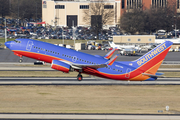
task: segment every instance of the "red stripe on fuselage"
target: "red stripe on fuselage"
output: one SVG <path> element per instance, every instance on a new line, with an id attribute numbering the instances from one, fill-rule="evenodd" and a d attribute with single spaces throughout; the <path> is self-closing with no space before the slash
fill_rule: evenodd
<path id="1" fill-rule="evenodd" d="M 53 61 L 51 60 L 63 60 L 57 57 L 52 56 L 39 53 L 24 51 L 17 51 L 19 50 L 15 51 L 17 50 L 12 50 L 12 51 L 21 55 L 24 56 L 39 60 L 44 61 L 50 63 Z"/>

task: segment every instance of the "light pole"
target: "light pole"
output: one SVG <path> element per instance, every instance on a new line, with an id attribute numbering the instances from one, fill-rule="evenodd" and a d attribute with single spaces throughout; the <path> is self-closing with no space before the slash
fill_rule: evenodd
<path id="1" fill-rule="evenodd" d="M 5 19 L 5 42 L 7 42 L 7 37 L 6 24 L 6 17 Z M 6 45 L 5 48 L 6 50 Z"/>
<path id="2" fill-rule="evenodd" d="M 175 26 L 175 38 L 177 38 L 176 29 L 176 23 Z"/>
<path id="3" fill-rule="evenodd" d="M 18 27 L 19 25 L 19 0 L 18 1 Z"/>
<path id="4" fill-rule="evenodd" d="M 175 20 L 175 40 L 177 37 L 176 30 L 176 26 L 177 20 L 176 16 L 174 16 Z"/>
<path id="5" fill-rule="evenodd" d="M 72 22 L 72 26 L 73 30 L 72 28 L 73 32 L 72 30 L 73 34 L 72 32 L 73 36 L 72 34 L 73 37 L 74 43 L 74 49 L 75 47 L 75 42 L 74 29 L 74 19 Z"/>

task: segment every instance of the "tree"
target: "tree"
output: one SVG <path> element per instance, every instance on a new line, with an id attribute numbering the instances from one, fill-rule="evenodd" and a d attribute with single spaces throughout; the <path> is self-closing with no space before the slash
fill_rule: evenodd
<path id="1" fill-rule="evenodd" d="M 121 17 L 120 22 L 120 27 L 127 32 L 132 33 L 130 34 L 134 34 L 137 32 L 146 32 L 150 33 L 155 32 L 158 30 L 163 29 L 168 31 L 172 30 L 172 26 L 177 20 L 177 17 L 173 17 L 177 15 L 176 14 L 175 7 L 176 3 L 172 3 L 164 7 L 156 7 L 156 8 L 152 6 L 150 9 L 143 10 L 138 8 L 132 10 L 132 12 L 127 12 Z M 172 20 L 175 19 L 176 19 L 176 20 Z"/>
<path id="2" fill-rule="evenodd" d="M 121 29 L 126 30 L 124 31 L 128 32 L 132 34 L 135 34 L 137 32 L 142 32 L 142 31 L 144 28 L 144 21 L 143 23 L 144 19 L 144 15 L 145 15 L 143 11 L 141 10 L 143 9 L 136 9 L 132 12 L 128 12 L 123 15 L 120 20 L 120 25 Z"/>
<path id="3" fill-rule="evenodd" d="M 112 23 L 114 20 L 114 6 L 102 1 L 98 1 L 96 2 L 91 2 L 89 5 L 89 9 L 84 9 L 83 11 L 84 15 L 83 19 L 86 23 L 90 25 L 91 23 L 91 27 L 92 33 L 93 31 L 96 35 L 98 40 L 99 38 L 99 34 L 102 30 L 102 28 L 104 25 L 108 25 Z"/>
<path id="4" fill-rule="evenodd" d="M 4 17 L 9 15 L 9 1 L 5 0 L 0 0 L 0 13 L 1 17 Z"/>
<path id="5" fill-rule="evenodd" d="M 12 9 L 12 15 L 14 18 L 23 19 L 27 18 L 28 19 L 32 18 L 36 19 L 37 18 L 41 18 L 42 16 L 42 5 L 41 0 L 32 0 L 28 1 L 24 0 L 17 0 L 13 2 Z"/>

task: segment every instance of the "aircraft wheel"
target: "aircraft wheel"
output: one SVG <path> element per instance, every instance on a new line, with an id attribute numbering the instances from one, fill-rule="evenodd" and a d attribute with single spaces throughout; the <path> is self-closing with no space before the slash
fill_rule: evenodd
<path id="1" fill-rule="evenodd" d="M 19 59 L 19 63 L 22 63 L 23 61 L 23 59 Z"/>
<path id="2" fill-rule="evenodd" d="M 80 73 L 77 77 L 77 80 L 80 81 L 81 81 L 83 77 L 82 76 Z"/>

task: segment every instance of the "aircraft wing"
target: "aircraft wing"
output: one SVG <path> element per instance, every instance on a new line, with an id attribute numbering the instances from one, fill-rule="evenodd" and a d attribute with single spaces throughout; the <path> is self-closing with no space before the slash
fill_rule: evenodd
<path id="1" fill-rule="evenodd" d="M 118 56 L 119 55 L 115 55 L 115 56 L 110 59 L 110 60 L 105 63 L 99 64 L 82 64 L 74 63 L 66 61 L 60 60 L 60 61 L 70 65 L 72 68 L 77 69 L 82 69 L 86 67 L 88 67 L 96 69 L 105 67 L 109 65 L 112 65 Z"/>
<path id="2" fill-rule="evenodd" d="M 86 67 L 94 68 L 95 69 L 102 68 L 107 66 L 107 64 L 83 64 L 73 63 L 65 61 L 60 60 L 60 61 L 70 65 L 72 68 L 77 69 L 82 69 Z"/>
<path id="3" fill-rule="evenodd" d="M 102 68 L 107 66 L 107 64 L 94 64 L 96 65 L 92 64 L 75 64 L 73 63 L 71 64 L 72 68 L 77 69 L 81 69 L 87 67 L 94 68 L 95 69 Z"/>

